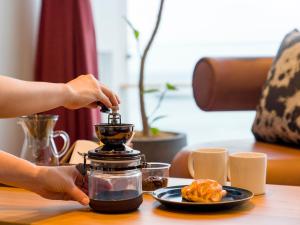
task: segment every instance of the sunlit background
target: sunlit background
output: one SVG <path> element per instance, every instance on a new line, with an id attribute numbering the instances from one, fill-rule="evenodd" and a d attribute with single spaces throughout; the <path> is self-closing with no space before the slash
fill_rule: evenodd
<path id="1" fill-rule="evenodd" d="M 193 69 L 197 61 L 203 56 L 222 57 L 242 57 L 273 56 L 285 34 L 295 28 L 299 27 L 300 15 L 298 11 L 300 2 L 295 0 L 285 0 L 269 1 L 253 0 L 249 1 L 229 0 L 224 1 L 216 0 L 205 1 L 201 0 L 166 0 L 160 28 L 157 36 L 149 54 L 146 64 L 146 86 L 161 88 L 167 81 L 179 87 L 177 92 L 168 93 L 158 114 L 168 116 L 153 125 L 163 130 L 179 131 L 187 134 L 189 143 L 237 138 L 252 138 L 251 127 L 255 113 L 250 111 L 240 112 L 203 112 L 196 105 L 193 98 L 191 86 Z M 140 43 L 142 50 L 149 38 L 155 23 L 159 1 L 139 0 L 130 0 L 126 1 L 94 0 L 93 3 L 99 52 L 99 62 L 102 81 L 115 88 L 122 97 L 122 110 L 125 120 L 136 124 L 137 129 L 141 129 L 137 87 L 138 80 L 139 60 L 135 40 L 123 17 L 126 16 L 140 32 Z M 159 98 L 158 94 L 154 94 L 147 97 L 147 111 L 151 112 Z"/>
<path id="2" fill-rule="evenodd" d="M 273 56 L 276 52 L 281 41 L 286 33 L 300 26 L 300 0 L 225 0 L 166 0 L 160 29 L 148 56 L 146 64 L 146 87 L 162 87 L 167 82 L 173 83 L 178 87 L 178 91 L 169 93 L 163 103 L 158 115 L 168 115 L 165 119 L 159 121 L 154 125 L 163 130 L 178 131 L 187 133 L 189 144 L 217 140 L 244 138 L 252 138 L 251 127 L 255 112 L 202 112 L 196 105 L 193 99 L 191 85 L 193 69 L 197 61 L 203 56 L 224 57 L 240 57 Z M 139 109 L 137 86 L 139 63 L 136 48 L 136 44 L 131 31 L 123 20 L 126 16 L 140 32 L 141 47 L 143 48 L 148 40 L 154 26 L 158 9 L 159 0 L 91 0 L 96 31 L 100 74 L 101 81 L 119 93 L 122 99 L 121 113 L 124 121 L 134 123 L 137 129 L 141 128 Z M 41 0 L 0 0 L 0 51 L 0 73 L 16 78 L 28 80 L 33 79 Z M 23 133 L 15 119 L 0 119 L 0 148 L 18 155 L 24 139 Z M 158 99 L 158 94 L 147 96 L 147 111 L 151 112 Z"/>

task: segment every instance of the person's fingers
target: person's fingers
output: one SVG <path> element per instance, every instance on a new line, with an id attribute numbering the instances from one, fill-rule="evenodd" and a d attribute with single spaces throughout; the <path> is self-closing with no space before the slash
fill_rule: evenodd
<path id="1" fill-rule="evenodd" d="M 81 204 L 84 205 L 88 205 L 89 203 L 89 199 L 87 195 L 78 187 L 75 185 L 78 184 L 84 186 L 85 181 L 85 177 L 81 175 L 81 174 L 74 165 L 71 167 L 65 167 L 65 168 L 70 175 L 71 176 L 73 177 L 73 182 L 74 182 L 71 188 L 69 187 L 66 188 L 66 192 L 70 197 L 70 199 L 77 201 Z"/>
<path id="2" fill-rule="evenodd" d="M 98 106 L 96 102 L 92 102 L 94 103 L 91 103 L 85 107 L 89 108 L 97 108 Z"/>
<path id="3" fill-rule="evenodd" d="M 83 191 L 87 194 L 88 188 L 88 180 L 87 176 L 83 177 L 82 175 L 81 177 L 77 177 L 75 181 L 76 186 L 77 186 Z"/>
<path id="4" fill-rule="evenodd" d="M 104 93 L 106 94 L 113 106 L 118 106 L 119 104 L 117 98 L 116 98 L 114 93 L 110 92 L 106 92 L 108 93 Z M 105 92 L 105 90 L 103 91 Z"/>
<path id="5" fill-rule="evenodd" d="M 36 193 L 38 194 L 42 197 L 47 199 L 56 200 L 68 200 L 71 199 L 65 196 L 69 196 L 65 193 L 61 192 L 54 192 L 46 190 L 40 190 L 40 191 Z"/>
<path id="6" fill-rule="evenodd" d="M 110 89 L 103 85 L 100 86 L 102 87 L 100 87 L 103 92 L 109 99 L 113 106 L 118 106 L 119 103 L 117 99 L 116 94 L 113 93 Z"/>
<path id="7" fill-rule="evenodd" d="M 74 200 L 72 196 L 71 197 L 68 193 L 58 192 L 47 192 L 43 197 L 41 194 L 42 197 L 53 200 L 64 200 L 66 201 L 70 200 Z"/>
<path id="8" fill-rule="evenodd" d="M 116 98 L 118 102 L 118 104 L 122 104 L 121 103 L 120 99 L 118 95 L 115 95 Z"/>
<path id="9" fill-rule="evenodd" d="M 73 176 L 75 181 L 75 185 L 86 194 L 88 194 L 88 177 L 87 175 L 83 176 L 78 170 L 76 167 L 75 167 L 73 171 L 71 172 L 73 172 Z"/>
<path id="10" fill-rule="evenodd" d="M 89 192 L 88 187 L 84 187 L 80 188 L 87 196 Z"/>
<path id="11" fill-rule="evenodd" d="M 110 100 L 105 94 L 100 91 L 98 96 L 98 100 L 103 103 L 106 107 L 111 108 L 112 106 L 112 104 Z"/>
<path id="12" fill-rule="evenodd" d="M 76 186 L 74 185 L 73 187 L 67 190 L 67 192 L 71 199 L 72 199 L 76 201 L 85 206 L 89 204 L 89 199 L 87 195 Z"/>

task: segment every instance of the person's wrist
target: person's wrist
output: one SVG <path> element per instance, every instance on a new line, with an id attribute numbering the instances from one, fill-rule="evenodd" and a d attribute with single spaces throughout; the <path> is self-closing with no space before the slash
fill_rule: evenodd
<path id="1" fill-rule="evenodd" d="M 68 83 L 64 83 L 60 84 L 61 86 L 62 94 L 61 92 L 62 100 L 62 104 L 60 104 L 64 107 L 66 107 L 67 106 L 69 102 L 72 97 L 72 91 L 73 93 L 72 89 Z"/>
<path id="2" fill-rule="evenodd" d="M 27 189 L 34 192 L 38 192 L 38 191 L 40 188 L 44 178 L 43 178 L 46 172 L 46 168 L 42 166 L 38 166 L 34 165 L 33 164 L 32 171 L 29 175 L 29 177 L 26 189 Z"/>

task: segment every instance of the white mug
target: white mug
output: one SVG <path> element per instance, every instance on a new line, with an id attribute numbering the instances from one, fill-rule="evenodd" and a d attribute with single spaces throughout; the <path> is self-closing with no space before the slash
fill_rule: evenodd
<path id="1" fill-rule="evenodd" d="M 227 149 L 221 148 L 204 148 L 202 149 L 198 149 L 190 153 L 188 160 L 188 166 L 189 172 L 192 177 L 196 179 L 212 179 L 218 181 L 221 185 L 225 185 L 227 180 L 227 156 L 228 152 Z"/>
<path id="2" fill-rule="evenodd" d="M 229 171 L 231 183 L 232 186 L 237 187 L 243 188 L 249 190 L 254 193 L 254 195 L 264 194 L 265 192 L 266 177 L 267 159 L 267 155 L 263 153 L 253 152 L 242 152 L 238 153 L 234 153 L 229 156 Z"/>

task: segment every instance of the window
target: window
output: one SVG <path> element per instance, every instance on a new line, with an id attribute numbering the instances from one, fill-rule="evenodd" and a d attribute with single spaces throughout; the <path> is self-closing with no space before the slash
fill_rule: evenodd
<path id="1" fill-rule="evenodd" d="M 224 1 L 214 0 L 207 1 L 201 0 L 174 0 L 165 2 L 161 26 L 156 39 L 150 51 L 146 64 L 146 84 L 152 86 L 160 86 L 166 82 L 170 82 L 178 86 L 179 90 L 167 96 L 160 110 L 160 114 L 169 116 L 165 119 L 158 121 L 155 125 L 163 130 L 181 131 L 187 133 L 189 143 L 226 139 L 248 138 L 252 137 L 251 127 L 255 112 L 204 112 L 197 108 L 192 95 L 191 84 L 192 72 L 198 59 L 204 56 L 224 57 L 263 56 L 271 56 L 275 55 L 278 47 L 285 34 L 295 28 L 299 27 L 300 15 L 298 11 L 300 4 L 297 0 L 260 1 L 256 0 L 249 1 L 229 0 Z M 125 100 L 125 109 L 124 114 L 126 120 L 136 124 L 137 129 L 141 128 L 137 90 L 137 85 L 139 64 L 135 41 L 130 30 L 128 28 L 122 41 L 126 40 L 127 50 L 127 64 L 123 68 L 128 69 L 118 84 L 122 91 L 122 96 Z M 128 18 L 140 32 L 141 46 L 144 46 L 152 31 L 155 22 L 159 1 L 137 0 L 128 0 L 123 8 Z M 147 100 L 147 110 L 151 111 L 157 101 L 158 95 L 148 95 Z M 118 21 L 120 29 L 124 29 L 125 24 L 120 13 Z M 108 4 L 109 0 L 101 0 L 102 4 Z"/>

